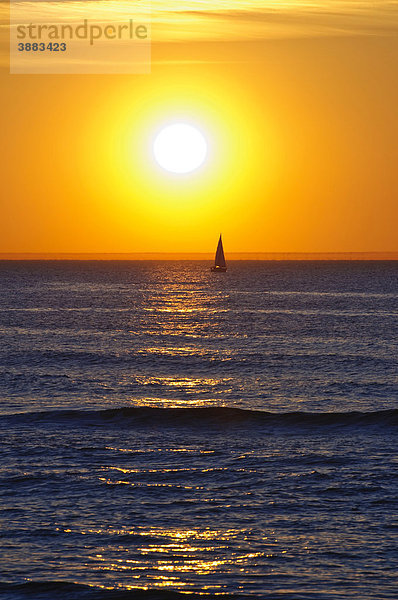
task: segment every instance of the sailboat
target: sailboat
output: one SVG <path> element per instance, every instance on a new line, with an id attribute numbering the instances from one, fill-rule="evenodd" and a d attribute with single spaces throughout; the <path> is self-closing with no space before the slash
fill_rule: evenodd
<path id="1" fill-rule="evenodd" d="M 225 258 L 223 249 L 222 238 L 221 233 L 220 236 L 215 257 L 215 262 L 214 266 L 211 267 L 211 271 L 214 272 L 226 272 L 227 270 Z"/>

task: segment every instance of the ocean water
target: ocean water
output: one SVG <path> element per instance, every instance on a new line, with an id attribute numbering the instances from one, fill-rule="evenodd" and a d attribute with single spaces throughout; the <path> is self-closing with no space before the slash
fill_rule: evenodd
<path id="1" fill-rule="evenodd" d="M 227 274 L 211 274 L 207 262 L 0 262 L 0 452 L 0 581 L 0 596 L 6 600 L 33 599 L 151 599 L 215 597 L 307 600 L 394 599 L 398 598 L 398 476 L 397 465 L 398 402 L 398 262 L 230 262 Z"/>

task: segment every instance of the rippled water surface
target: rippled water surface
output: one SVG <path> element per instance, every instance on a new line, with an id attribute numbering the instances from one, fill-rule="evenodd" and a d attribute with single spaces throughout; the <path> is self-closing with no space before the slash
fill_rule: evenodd
<path id="1" fill-rule="evenodd" d="M 397 469 L 396 448 L 398 417 L 398 266 L 396 262 L 230 262 L 227 274 L 211 274 L 206 262 L 89 262 L 0 262 L 0 418 L 1 448 L 0 477 L 2 536 L 0 593 L 6 598 L 179 598 L 181 593 L 304 600 L 397 598 Z"/>

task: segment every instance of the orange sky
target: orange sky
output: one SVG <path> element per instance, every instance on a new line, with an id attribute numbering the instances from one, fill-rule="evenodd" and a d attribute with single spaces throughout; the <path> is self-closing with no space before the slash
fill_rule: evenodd
<path id="1" fill-rule="evenodd" d="M 238 10 L 226 10 L 232 3 L 214 2 L 218 15 L 192 10 L 175 18 L 173 3 L 159 2 L 154 16 L 152 73 L 148 75 L 9 75 L 6 65 L 2 70 L 2 183 L 0 252 L 171 252 L 212 251 L 222 230 L 227 252 L 306 252 L 397 251 L 398 191 L 398 66 L 397 2 L 385 3 L 385 12 L 371 13 L 372 2 L 334 2 L 335 12 L 326 10 L 302 15 L 303 2 L 285 2 L 289 10 L 279 11 L 273 2 L 237 2 Z M 154 167 L 150 146 L 155 131 L 164 123 L 175 118 L 196 122 L 211 142 L 211 156 L 203 168 L 189 176 L 175 177 Z M 199 29 L 180 27 L 178 19 L 187 17 Z M 159 7 L 169 8 L 169 25 Z"/>

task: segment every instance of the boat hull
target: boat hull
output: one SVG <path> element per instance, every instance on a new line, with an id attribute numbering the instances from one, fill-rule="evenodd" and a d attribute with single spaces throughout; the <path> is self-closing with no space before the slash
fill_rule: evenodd
<path id="1" fill-rule="evenodd" d="M 212 266 L 211 269 L 212 272 L 225 272 L 227 271 L 227 267 L 216 266 Z"/>

